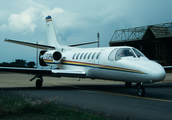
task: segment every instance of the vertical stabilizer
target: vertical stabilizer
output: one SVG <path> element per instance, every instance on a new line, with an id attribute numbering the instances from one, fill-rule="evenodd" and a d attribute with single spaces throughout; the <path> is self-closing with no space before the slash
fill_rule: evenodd
<path id="1" fill-rule="evenodd" d="M 55 46 L 56 48 L 56 49 L 60 50 L 61 48 L 60 44 L 58 43 L 56 35 L 52 21 L 52 20 L 51 16 L 47 16 L 46 19 L 47 32 L 48 44 L 51 46 Z"/>

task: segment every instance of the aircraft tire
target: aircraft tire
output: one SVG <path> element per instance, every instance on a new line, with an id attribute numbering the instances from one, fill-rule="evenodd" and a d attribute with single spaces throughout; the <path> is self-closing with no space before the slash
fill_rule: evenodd
<path id="1" fill-rule="evenodd" d="M 145 88 L 142 86 L 138 86 L 137 93 L 139 96 L 143 97 L 145 94 Z"/>
<path id="2" fill-rule="evenodd" d="M 42 87 L 42 83 L 41 79 L 37 79 L 36 82 L 36 88 L 39 89 Z"/>

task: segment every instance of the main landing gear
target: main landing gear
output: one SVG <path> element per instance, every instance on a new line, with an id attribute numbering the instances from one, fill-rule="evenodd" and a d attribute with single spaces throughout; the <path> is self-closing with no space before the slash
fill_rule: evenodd
<path id="1" fill-rule="evenodd" d="M 39 89 L 41 88 L 43 84 L 43 79 L 41 74 L 36 81 L 36 88 Z"/>
<path id="2" fill-rule="evenodd" d="M 37 75 L 35 76 L 31 79 L 29 80 L 32 81 L 37 78 L 38 78 L 36 81 L 35 85 L 37 89 L 40 89 L 42 87 L 43 83 L 43 79 L 42 75 Z"/>
<path id="3" fill-rule="evenodd" d="M 36 85 L 35 83 L 37 89 L 40 89 L 41 88 L 43 84 L 43 80 L 39 79 L 37 79 L 36 81 Z"/>

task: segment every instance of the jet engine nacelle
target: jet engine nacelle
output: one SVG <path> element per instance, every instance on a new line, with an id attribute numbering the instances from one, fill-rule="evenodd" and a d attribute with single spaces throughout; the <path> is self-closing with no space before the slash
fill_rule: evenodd
<path id="1" fill-rule="evenodd" d="M 57 64 L 61 61 L 62 57 L 62 56 L 61 52 L 60 52 L 56 50 L 51 50 L 46 52 L 42 55 L 42 57 L 44 62 L 48 65 L 53 64 Z"/>
<path id="2" fill-rule="evenodd" d="M 39 58 L 39 64 L 42 66 L 49 66 L 44 62 L 43 57 L 44 53 L 48 51 L 42 50 L 44 51 L 40 51 Z"/>

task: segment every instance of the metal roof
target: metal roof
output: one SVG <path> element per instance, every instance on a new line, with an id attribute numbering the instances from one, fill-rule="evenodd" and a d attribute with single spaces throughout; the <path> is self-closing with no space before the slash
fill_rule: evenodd
<path id="1" fill-rule="evenodd" d="M 152 35 L 156 38 L 168 37 L 172 37 L 172 22 L 168 23 L 167 23 L 152 25 L 144 26 L 131 28 L 118 30 L 115 31 L 110 41 L 110 43 L 121 42 L 132 41 L 141 40 L 145 40 L 145 38 L 149 37 L 148 34 L 154 34 Z M 148 37 L 145 37 L 146 36 Z"/>

